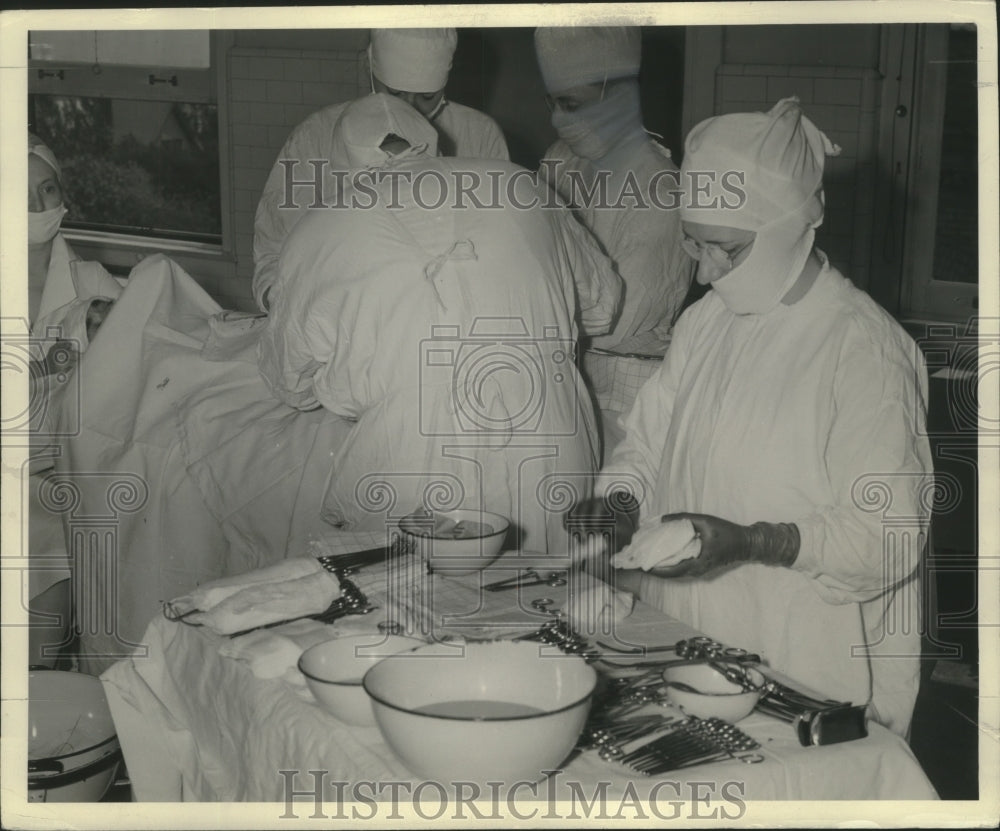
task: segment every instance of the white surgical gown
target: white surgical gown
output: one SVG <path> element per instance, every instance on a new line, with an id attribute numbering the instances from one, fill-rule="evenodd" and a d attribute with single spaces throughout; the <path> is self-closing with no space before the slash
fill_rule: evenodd
<path id="1" fill-rule="evenodd" d="M 313 114 L 294 129 L 282 148 L 265 184 L 256 212 L 254 228 L 254 267 L 253 294 L 262 310 L 264 294 L 276 282 L 279 255 L 285 239 L 312 201 L 312 191 L 308 187 L 296 189 L 296 200 L 303 200 L 303 209 L 279 208 L 285 201 L 285 168 L 277 160 L 287 159 L 298 160 L 298 166 L 291 169 L 295 180 L 311 180 L 314 172 L 309 160 L 332 159 L 333 130 L 348 101 L 329 106 Z M 509 159 L 508 149 L 501 130 L 492 118 L 472 108 L 449 101 L 432 123 L 439 132 L 439 149 L 442 155 L 484 159 Z M 332 201 L 332 196 L 326 195 L 326 202 Z"/>
<path id="2" fill-rule="evenodd" d="M 502 208 L 452 208 L 450 198 L 438 209 L 418 207 L 404 182 L 399 193 L 400 210 L 387 207 L 386 197 L 370 210 L 313 210 L 295 227 L 282 253 L 277 297 L 259 350 L 262 373 L 278 397 L 304 409 L 319 404 L 357 422 L 350 438 L 335 456 L 326 501 L 329 519 L 355 530 L 373 530 L 421 505 L 483 507 L 512 518 L 522 531 L 521 546 L 556 552 L 561 544 L 565 490 L 556 486 L 559 476 L 580 494 L 589 492 L 597 458 L 594 416 L 571 356 L 577 336 L 576 312 L 586 330 L 600 333 L 611 323 L 620 293 L 620 282 L 605 259 L 564 208 L 521 210 L 507 206 L 506 187 L 498 189 Z M 437 171 L 449 181 L 454 170 L 476 173 L 485 188 L 474 193 L 482 203 L 492 203 L 489 182 L 509 183 L 521 205 L 542 196 L 527 172 L 510 163 L 423 157 L 393 171 Z"/>
<path id="3" fill-rule="evenodd" d="M 597 169 L 591 161 L 575 155 L 564 141 L 559 140 L 544 154 L 549 163 L 540 167 L 544 176 L 555 175 L 554 186 L 572 206 L 577 217 L 592 233 L 614 264 L 626 287 L 621 313 L 611 332 L 590 339 L 591 346 L 613 350 L 623 341 L 654 330 L 665 336 L 679 312 L 694 274 L 694 264 L 680 246 L 681 232 L 679 210 L 658 207 L 656 203 L 670 205 L 677 182 L 677 169 L 667 150 L 651 140 L 640 145 L 639 150 L 617 166 L 608 188 L 610 204 L 614 204 L 623 193 L 622 207 L 601 207 L 583 204 L 581 186 L 570 187 L 575 175 L 588 190 L 594 186 Z M 639 190 L 634 200 L 624 188 L 626 172 L 631 172 Z"/>
<path id="4" fill-rule="evenodd" d="M 771 665 L 829 697 L 870 704 L 872 717 L 902 735 L 907 731 L 919 683 L 920 629 L 918 564 L 929 517 L 932 463 L 925 431 L 926 371 L 917 346 L 881 308 L 827 264 L 804 299 L 764 315 L 733 316 L 713 291 L 680 316 L 663 368 L 645 384 L 625 421 L 626 437 L 602 473 L 599 488 L 617 474 L 636 475 L 648 491 L 642 518 L 683 511 L 715 515 L 744 525 L 759 521 L 797 523 L 802 548 L 791 569 L 748 563 L 710 577 L 668 580 L 645 575 L 641 595 L 670 614 L 728 644 L 759 652 Z"/>

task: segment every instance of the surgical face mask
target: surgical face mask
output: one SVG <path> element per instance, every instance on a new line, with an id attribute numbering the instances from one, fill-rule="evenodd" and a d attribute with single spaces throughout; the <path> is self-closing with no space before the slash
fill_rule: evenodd
<path id="1" fill-rule="evenodd" d="M 28 237 L 30 245 L 38 245 L 46 243 L 52 240 L 58 232 L 61 222 L 68 210 L 63 203 L 54 208 L 39 212 L 29 212 L 29 220 Z"/>
<path id="2" fill-rule="evenodd" d="M 767 313 L 776 307 L 798 279 L 812 249 L 815 232 L 796 212 L 758 230 L 754 244 L 746 259 L 723 276 L 711 282 L 712 289 L 716 291 L 729 310 L 738 315 Z"/>
<path id="3" fill-rule="evenodd" d="M 642 129 L 638 83 L 634 81 L 626 81 L 609 86 L 602 100 L 570 112 L 558 108 L 553 110 L 551 120 L 553 126 L 575 154 L 593 161 L 601 160 L 621 141 Z"/>

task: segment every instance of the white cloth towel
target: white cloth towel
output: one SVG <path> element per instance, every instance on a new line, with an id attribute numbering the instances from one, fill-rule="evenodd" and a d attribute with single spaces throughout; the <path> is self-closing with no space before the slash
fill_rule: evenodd
<path id="1" fill-rule="evenodd" d="M 340 586 L 335 577 L 324 570 L 316 558 L 300 557 L 235 577 L 221 579 L 204 584 L 190 594 L 171 601 L 168 605 L 168 617 L 183 617 L 185 623 L 206 626 L 217 634 L 226 635 L 290 618 L 321 613 L 340 595 Z"/>

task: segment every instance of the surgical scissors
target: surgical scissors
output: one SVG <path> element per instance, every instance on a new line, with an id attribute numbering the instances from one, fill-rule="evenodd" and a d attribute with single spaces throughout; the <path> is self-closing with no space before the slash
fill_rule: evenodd
<path id="1" fill-rule="evenodd" d="M 529 568 L 523 573 L 515 577 L 485 585 L 484 589 L 491 592 L 497 592 L 515 588 L 521 588 L 542 585 L 555 587 L 567 585 L 566 572 L 554 571 L 545 576 L 533 568 Z"/>

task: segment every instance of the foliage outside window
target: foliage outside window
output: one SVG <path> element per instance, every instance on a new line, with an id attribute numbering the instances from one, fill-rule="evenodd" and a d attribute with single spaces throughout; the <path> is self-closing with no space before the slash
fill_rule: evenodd
<path id="1" fill-rule="evenodd" d="M 30 127 L 50 146 L 61 163 L 69 213 L 65 224 L 72 227 L 216 241 L 221 234 L 218 129 L 216 105 L 175 102 L 126 101 L 78 96 L 31 95 Z"/>
<path id="2" fill-rule="evenodd" d="M 213 86 L 208 33 L 148 32 L 32 32 L 29 37 L 29 128 L 51 147 L 63 167 L 63 183 L 69 212 L 63 226 L 76 229 L 216 244 L 222 243 L 219 125 Z M 142 54 L 163 62 L 163 55 L 176 55 L 175 66 L 130 65 Z"/>

